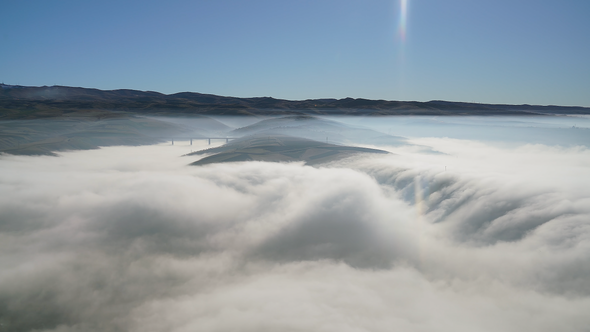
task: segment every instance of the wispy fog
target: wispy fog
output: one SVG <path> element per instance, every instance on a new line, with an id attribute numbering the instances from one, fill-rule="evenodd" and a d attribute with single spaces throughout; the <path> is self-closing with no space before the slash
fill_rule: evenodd
<path id="1" fill-rule="evenodd" d="M 388 155 L 361 155 L 313 167 L 298 163 L 246 162 L 187 166 L 202 156 L 183 156 L 193 150 L 210 147 L 205 139 L 136 147 L 116 146 L 92 150 L 60 152 L 58 156 L 0 156 L 0 331 L 438 331 L 583 331 L 590 325 L 590 149 L 573 136 L 550 130 L 577 130 L 588 136 L 583 117 L 578 125 L 538 118 L 512 125 L 505 119 L 439 119 L 375 119 L 330 119 L 326 127 L 301 127 L 301 136 L 333 134 L 342 142 L 387 150 Z M 234 130 L 253 123 L 219 119 L 218 130 Z M 522 140 L 514 137 L 519 129 L 531 126 L 544 134 L 525 133 Z M 337 127 L 355 122 L 359 127 Z"/>

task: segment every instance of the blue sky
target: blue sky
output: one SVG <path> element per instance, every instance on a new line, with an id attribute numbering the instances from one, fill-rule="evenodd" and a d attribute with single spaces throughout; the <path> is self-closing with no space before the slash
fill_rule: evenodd
<path id="1" fill-rule="evenodd" d="M 493 103 L 516 103 L 590 106 L 590 0 L 408 0 L 407 35 L 404 42 L 399 36 L 400 0 L 290 0 L 112 1 L 29 1 L 1 0 L 0 5 L 0 80 L 8 84 L 35 85 L 64 85 L 111 89 L 126 88 L 170 93 L 189 91 L 244 97 L 259 96 L 294 99 L 350 97 L 395 100 L 445 100 Z"/>

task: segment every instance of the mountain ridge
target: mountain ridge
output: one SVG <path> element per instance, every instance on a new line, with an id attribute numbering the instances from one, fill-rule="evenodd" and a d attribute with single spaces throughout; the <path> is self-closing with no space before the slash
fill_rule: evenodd
<path id="1" fill-rule="evenodd" d="M 526 115 L 549 114 L 590 114 L 590 108 L 578 106 L 489 104 L 435 100 L 425 102 L 413 101 L 375 100 L 360 98 L 287 100 L 268 97 L 251 97 L 247 98 L 224 96 L 194 92 L 183 92 L 168 94 L 152 91 L 142 91 L 129 89 L 103 90 L 91 88 L 60 86 L 46 86 L 36 87 L 0 84 L 0 119 L 39 118 L 61 116 L 72 113 L 79 114 L 97 112 L 128 112 L 146 114 L 186 115 L 191 114 L 216 115 L 276 115 L 299 114 L 324 115 L 365 115 L 373 116 L 396 115 Z"/>

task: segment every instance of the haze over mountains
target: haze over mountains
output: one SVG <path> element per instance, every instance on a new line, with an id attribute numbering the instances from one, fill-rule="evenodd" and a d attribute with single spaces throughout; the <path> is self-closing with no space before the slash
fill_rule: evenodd
<path id="1" fill-rule="evenodd" d="M 0 84 L 0 119 L 29 119 L 51 117 L 66 115 L 84 115 L 89 114 L 104 117 L 118 116 L 112 111 L 162 115 L 181 114 L 226 115 L 275 115 L 298 114 L 333 115 L 519 115 L 542 114 L 590 114 L 590 108 L 578 107 L 484 104 L 442 101 L 419 102 L 415 101 L 394 101 L 345 98 L 341 99 L 319 99 L 295 101 L 278 99 L 270 97 L 245 98 L 229 97 L 189 92 L 183 92 L 168 95 L 151 91 L 141 91 L 125 89 L 117 90 L 102 90 L 76 87 L 58 86 L 34 87 Z"/>
<path id="2" fill-rule="evenodd" d="M 226 140 L 240 138 L 239 142 L 250 142 L 260 137 L 272 139 L 285 149 L 300 149 L 302 158 L 285 157 L 285 151 L 280 151 L 272 157 L 263 160 L 271 161 L 308 161 L 309 154 L 304 152 L 320 145 L 323 152 L 331 151 L 340 156 L 348 155 L 359 148 L 341 149 L 348 144 L 386 144 L 392 146 L 407 144 L 404 138 L 363 127 L 344 123 L 329 119 L 306 115 L 293 115 L 278 117 L 212 117 L 201 115 L 195 115 L 180 117 L 142 116 L 131 113 L 121 113 L 114 117 L 102 117 L 96 114 L 89 116 L 65 116 L 46 119 L 11 120 L 0 121 L 0 153 L 23 155 L 54 155 L 57 151 L 91 149 L 103 146 L 126 145 L 134 146 L 166 142 L 174 145 L 174 140 L 181 141 L 192 146 L 192 140 L 209 141 L 218 139 Z M 270 156 L 273 144 L 264 147 Z M 236 148 L 236 144 L 228 144 L 230 149 Z M 246 146 L 239 146 L 240 153 L 251 154 L 240 150 Z"/>
<path id="3" fill-rule="evenodd" d="M 387 154 L 388 152 L 382 150 L 347 146 L 342 146 L 325 143 L 297 137 L 278 135 L 271 136 L 261 135 L 252 135 L 231 142 L 223 146 L 199 151 L 188 154 L 189 156 L 213 154 L 192 163 L 191 165 L 203 165 L 215 163 L 226 162 L 259 161 L 284 162 L 302 161 L 309 165 L 319 164 L 341 159 L 362 153 L 377 154 Z"/>

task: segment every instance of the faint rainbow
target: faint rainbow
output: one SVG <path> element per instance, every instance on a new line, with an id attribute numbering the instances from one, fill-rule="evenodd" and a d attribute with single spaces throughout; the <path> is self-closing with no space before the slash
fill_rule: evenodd
<path id="1" fill-rule="evenodd" d="M 415 206 L 416 212 L 416 219 L 414 227 L 415 232 L 416 236 L 416 244 L 418 263 L 420 266 L 423 262 L 424 248 L 425 242 L 424 235 L 424 231 L 425 215 L 428 208 L 428 195 L 427 188 L 425 185 L 424 179 L 418 174 L 414 179 Z"/>

